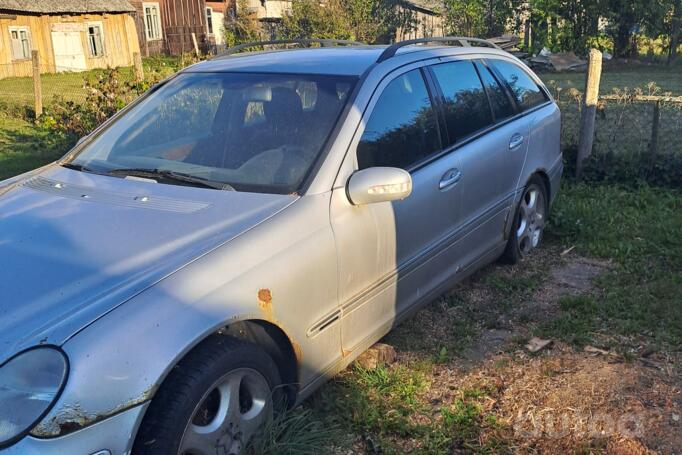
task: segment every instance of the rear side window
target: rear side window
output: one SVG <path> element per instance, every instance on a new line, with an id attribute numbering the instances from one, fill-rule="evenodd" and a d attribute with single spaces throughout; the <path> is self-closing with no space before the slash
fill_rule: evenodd
<path id="1" fill-rule="evenodd" d="M 406 169 L 441 149 L 437 121 L 424 80 L 419 70 L 413 70 L 395 79 L 387 85 L 376 104 L 368 121 L 357 150 L 357 158 L 360 169 L 378 166 L 396 167 Z"/>
<path id="2" fill-rule="evenodd" d="M 445 103 L 444 108 L 446 121 L 450 143 L 453 143 L 492 124 L 493 120 L 487 97 L 475 68 L 471 61 L 461 61 L 436 65 L 432 67 L 436 80 L 440 86 L 443 93 Z"/>
<path id="3" fill-rule="evenodd" d="M 497 121 L 503 120 L 514 115 L 515 113 L 514 107 L 509 97 L 503 88 L 494 77 L 489 68 L 478 62 L 474 62 L 477 69 L 489 96 L 496 122 Z"/>
<path id="4" fill-rule="evenodd" d="M 515 64 L 499 60 L 492 60 L 491 63 L 499 72 L 503 78 L 509 85 L 513 93 L 523 110 L 527 110 L 545 102 L 547 99 L 544 93 L 525 71 Z"/>

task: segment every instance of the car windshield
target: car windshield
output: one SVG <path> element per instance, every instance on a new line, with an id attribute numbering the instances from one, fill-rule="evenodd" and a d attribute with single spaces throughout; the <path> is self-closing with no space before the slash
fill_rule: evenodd
<path id="1" fill-rule="evenodd" d="M 144 98 L 118 119 L 110 124 L 63 163 L 68 167 L 117 176 L 139 176 L 176 184 L 195 184 L 207 187 L 248 191 L 286 194 L 298 190 L 314 163 L 338 119 L 356 79 L 337 76 L 231 73 L 183 73 Z"/>

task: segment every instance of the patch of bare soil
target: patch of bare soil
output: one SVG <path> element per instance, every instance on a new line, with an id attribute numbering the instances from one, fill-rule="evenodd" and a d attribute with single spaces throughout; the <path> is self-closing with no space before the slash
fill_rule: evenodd
<path id="1" fill-rule="evenodd" d="M 583 351 L 556 341 L 535 354 L 529 353 L 524 346 L 536 325 L 554 319 L 561 311 L 558 302 L 563 296 L 589 293 L 593 291 L 595 277 L 610 267 L 609 263 L 576 256 L 549 248 L 541 251 L 527 264 L 522 263 L 513 267 L 490 266 L 452 291 L 451 295 L 418 313 L 396 336 L 400 363 L 424 357 L 423 347 L 454 346 L 448 358 L 436 363 L 430 375 L 431 386 L 421 400 L 432 405 L 434 415 L 453 403 L 463 390 L 484 390 L 485 394 L 477 401 L 484 415 L 493 416 L 501 425 L 483 429 L 479 437 L 483 443 L 487 437 L 505 441 L 504 452 L 541 453 L 682 454 L 682 379 L 679 362 L 663 353 L 643 352 L 627 359 L 615 352 L 589 347 Z M 515 289 L 515 278 L 524 284 Z M 418 346 L 409 342 L 415 338 L 420 340 Z"/>

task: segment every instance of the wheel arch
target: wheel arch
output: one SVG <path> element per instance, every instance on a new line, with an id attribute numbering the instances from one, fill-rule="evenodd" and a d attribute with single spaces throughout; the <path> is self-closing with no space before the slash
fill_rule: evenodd
<path id="1" fill-rule="evenodd" d="M 154 399 L 158 391 L 168 379 L 173 369 L 185 359 L 216 336 L 226 336 L 247 341 L 263 349 L 274 361 L 278 368 L 285 392 L 287 406 L 293 406 L 296 401 L 300 384 L 299 379 L 299 369 L 301 354 L 297 343 L 284 329 L 272 322 L 266 320 L 254 318 L 247 318 L 243 319 L 234 319 L 221 325 L 218 329 L 211 330 L 195 340 L 191 347 L 181 354 L 168 366 L 164 375 L 156 382 L 153 395 L 149 397 L 150 401 Z"/>
<path id="2" fill-rule="evenodd" d="M 542 169 L 536 169 L 529 177 L 526 182 L 526 186 L 530 180 L 534 177 L 539 177 L 544 184 L 545 189 L 548 200 L 551 200 L 551 196 L 553 193 L 553 189 L 551 186 L 551 182 L 548 174 L 546 170 Z"/>
<path id="3" fill-rule="evenodd" d="M 506 242 L 511 234 L 511 228 L 514 222 L 513 217 L 516 216 L 518 206 L 523 193 L 529 182 L 535 177 L 539 178 L 543 183 L 548 199 L 549 201 L 551 198 L 552 190 L 549 176 L 545 169 L 539 168 L 529 174 L 523 185 L 518 187 L 514 201 L 504 226 L 504 239 Z"/>
<path id="4" fill-rule="evenodd" d="M 300 349 L 295 341 L 279 326 L 269 321 L 258 319 L 245 319 L 228 324 L 215 333 L 222 334 L 250 342 L 260 347 L 270 355 L 277 365 L 285 390 L 285 395 L 288 407 L 295 404 L 299 388 L 299 367 L 301 359 Z"/>

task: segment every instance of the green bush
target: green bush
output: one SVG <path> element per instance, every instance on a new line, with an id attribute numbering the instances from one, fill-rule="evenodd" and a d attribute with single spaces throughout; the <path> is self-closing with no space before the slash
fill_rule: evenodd
<path id="1" fill-rule="evenodd" d="M 80 138 L 88 134 L 109 118 L 136 98 L 150 87 L 154 79 L 137 82 L 122 77 L 118 69 L 109 69 L 98 74 L 94 80 L 86 80 L 85 89 L 87 93 L 85 102 L 81 103 L 58 97 L 46 108 L 45 113 L 36 120 L 37 124 L 42 128 L 56 134 L 66 144 L 73 144 Z"/>

